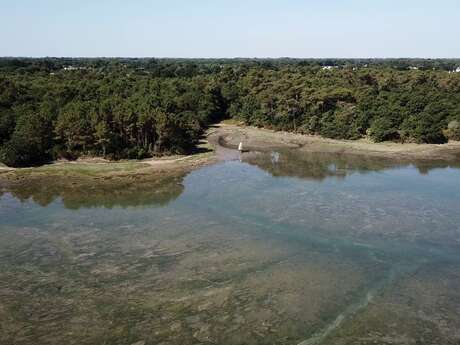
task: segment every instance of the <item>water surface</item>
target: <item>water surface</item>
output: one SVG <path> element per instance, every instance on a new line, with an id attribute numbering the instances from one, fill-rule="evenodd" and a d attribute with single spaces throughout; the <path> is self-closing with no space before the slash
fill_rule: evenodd
<path id="1" fill-rule="evenodd" d="M 460 344 L 460 168 L 442 163 L 404 164 L 387 160 L 338 155 L 312 154 L 284 151 L 243 156 L 242 160 L 229 161 L 202 168 L 182 177 L 161 180 L 161 185 L 146 183 L 108 190 L 96 185 L 86 189 L 54 188 L 50 184 L 24 185 L 3 192 L 0 203 L 0 344 L 376 344 Z"/>

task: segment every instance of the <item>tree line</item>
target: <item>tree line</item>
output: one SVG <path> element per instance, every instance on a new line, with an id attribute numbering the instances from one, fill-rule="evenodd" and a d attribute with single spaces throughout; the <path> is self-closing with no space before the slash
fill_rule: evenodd
<path id="1" fill-rule="evenodd" d="M 389 140 L 402 142 L 439 143 L 460 139 L 460 73 L 451 72 L 460 62 L 455 60 L 316 60 L 282 59 L 278 60 L 238 59 L 191 60 L 175 59 L 11 59 L 1 58 L 0 63 L 0 161 L 11 166 L 29 166 L 60 158 L 74 159 L 81 155 L 103 156 L 111 159 L 130 158 L 143 158 L 158 155 L 191 153 L 207 125 L 225 118 L 234 118 L 256 126 L 335 138 L 352 139 L 367 137 L 377 142 Z"/>

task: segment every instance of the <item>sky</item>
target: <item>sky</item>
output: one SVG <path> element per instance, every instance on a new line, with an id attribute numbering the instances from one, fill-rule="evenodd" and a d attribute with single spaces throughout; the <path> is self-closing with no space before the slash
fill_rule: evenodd
<path id="1" fill-rule="evenodd" d="M 0 56 L 8 56 L 141 57 L 296 57 L 300 58 L 377 57 L 460 58 L 460 0 L 267 0 L 160 0 L 0 0 Z"/>

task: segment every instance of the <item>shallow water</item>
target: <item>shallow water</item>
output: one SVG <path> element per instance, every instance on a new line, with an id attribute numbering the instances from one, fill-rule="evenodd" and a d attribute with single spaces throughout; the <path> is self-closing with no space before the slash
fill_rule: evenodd
<path id="1" fill-rule="evenodd" d="M 427 163 L 411 165 L 387 160 L 328 154 L 312 154 L 284 151 L 243 156 L 242 160 L 228 161 L 196 170 L 181 179 L 164 179 L 161 187 L 144 183 L 136 188 L 121 188 L 111 193 L 96 184 L 86 191 L 22 185 L 3 192 L 0 203 L 0 344 L 375 344 L 459 344 L 460 337 L 460 169 L 453 165 Z"/>

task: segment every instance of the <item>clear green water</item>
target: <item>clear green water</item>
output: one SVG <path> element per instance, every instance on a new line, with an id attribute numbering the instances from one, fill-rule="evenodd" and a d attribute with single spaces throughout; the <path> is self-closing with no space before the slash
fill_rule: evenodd
<path id="1" fill-rule="evenodd" d="M 115 193 L 98 190 L 97 184 L 85 191 L 50 192 L 51 186 L 30 187 L 26 184 L 4 192 L 0 200 L 0 344 L 383 344 L 460 344 L 460 171 L 457 167 L 430 163 L 410 165 L 378 159 L 336 155 L 304 154 L 287 151 L 246 156 L 242 161 L 228 161 L 194 171 L 180 180 L 165 180 L 160 194 L 157 187 L 123 188 Z"/>

